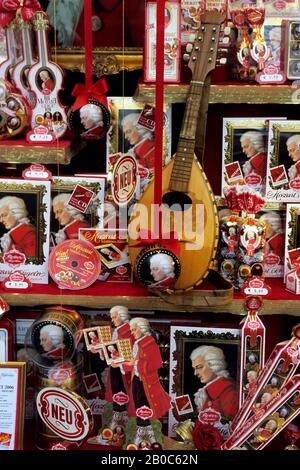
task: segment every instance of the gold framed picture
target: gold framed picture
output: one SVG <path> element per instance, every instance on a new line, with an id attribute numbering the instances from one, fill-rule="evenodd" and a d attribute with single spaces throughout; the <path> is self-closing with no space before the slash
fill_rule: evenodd
<path id="1" fill-rule="evenodd" d="M 267 168 L 267 149 L 268 117 L 254 118 L 240 117 L 242 118 L 223 118 L 223 136 L 222 159 L 222 193 L 225 187 L 236 185 L 248 188 L 264 194 Z"/>
<path id="2" fill-rule="evenodd" d="M 125 361 L 125 358 L 122 353 L 120 346 L 119 341 L 111 341 L 103 344 L 103 350 L 106 361 L 108 365 L 109 365 L 114 362 L 116 363 Z"/>
<path id="3" fill-rule="evenodd" d="M 102 346 L 102 340 L 101 336 L 100 327 L 90 327 L 92 328 L 87 328 L 83 329 L 83 333 L 86 346 L 86 347 L 88 351 L 92 349 L 100 349 Z"/>
<path id="4" fill-rule="evenodd" d="M 283 121 L 275 120 L 270 122 L 268 142 L 268 159 L 266 196 L 269 201 L 286 202 L 300 202 L 300 122 L 291 120 Z"/>
<path id="5" fill-rule="evenodd" d="M 79 238 L 79 229 L 94 227 L 101 227 L 103 222 L 105 187 L 106 179 L 100 177 L 96 178 L 88 177 L 53 177 L 51 189 L 51 198 L 50 243 L 51 247 L 65 240 Z M 85 188 L 94 194 L 86 211 L 83 212 L 69 204 L 70 198 L 77 185 Z"/>
<path id="6" fill-rule="evenodd" d="M 199 402 L 197 396 L 204 385 L 208 385 L 193 366 L 193 359 L 191 359 L 195 354 L 198 359 L 199 347 L 214 346 L 210 351 L 201 350 L 200 354 L 204 354 L 208 353 L 213 356 L 223 370 L 223 377 L 227 377 L 232 385 L 235 385 L 237 390 L 239 358 L 238 349 L 240 342 L 240 330 L 231 328 L 215 328 L 188 326 L 171 326 L 170 335 L 170 363 L 169 367 L 170 373 L 169 394 L 173 401 L 178 397 L 189 395 L 193 408 L 197 413 L 201 411 L 198 407 Z M 169 435 L 174 436 L 178 421 L 175 413 L 171 409 L 169 412 Z M 222 409 L 218 409 L 217 412 L 222 413 Z"/>
<path id="7" fill-rule="evenodd" d="M 284 268 L 284 276 L 286 276 L 289 270 L 293 269 L 293 267 L 297 265 L 298 261 L 298 257 L 300 260 L 300 204 L 296 204 L 288 203 L 286 206 L 286 234 L 285 245 Z"/>
<path id="8" fill-rule="evenodd" d="M 48 283 L 48 271 L 47 267 L 49 248 L 49 227 L 50 205 L 50 181 L 43 182 L 30 180 L 4 179 L 0 181 L 0 245 L 1 249 L 0 264 L 0 281 L 4 281 L 14 269 L 16 259 L 18 259 L 18 265 L 30 282 L 44 284 Z"/>
<path id="9" fill-rule="evenodd" d="M 133 98 L 123 97 L 110 97 L 108 101 L 111 114 L 111 128 L 107 135 L 107 167 L 111 172 L 116 162 L 122 155 L 127 154 L 132 156 L 137 160 L 139 171 L 141 188 L 147 184 L 152 177 L 154 172 L 155 150 L 155 132 L 152 128 L 140 123 L 140 118 L 145 107 L 145 103 L 136 102 Z M 171 157 L 171 107 L 166 104 L 164 112 L 163 154 L 163 160 L 165 164 Z"/>

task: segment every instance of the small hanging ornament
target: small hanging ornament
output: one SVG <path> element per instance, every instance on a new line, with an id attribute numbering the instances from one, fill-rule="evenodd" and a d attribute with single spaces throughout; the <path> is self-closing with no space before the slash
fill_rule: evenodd
<path id="1" fill-rule="evenodd" d="M 159 244 L 152 244 L 142 249 L 136 260 L 134 267 L 134 273 L 139 282 L 150 290 L 156 292 L 172 290 L 180 274 L 181 267 L 179 258 L 170 250 L 165 248 Z"/>
<path id="2" fill-rule="evenodd" d="M 68 123 L 70 128 L 75 132 L 79 133 L 81 138 L 85 140 L 98 140 L 105 136 L 110 126 L 110 114 L 108 108 L 107 99 L 104 94 L 108 89 L 105 79 L 101 79 L 90 87 L 80 84 L 76 84 L 71 95 L 76 96 L 76 100 L 68 116 Z"/>

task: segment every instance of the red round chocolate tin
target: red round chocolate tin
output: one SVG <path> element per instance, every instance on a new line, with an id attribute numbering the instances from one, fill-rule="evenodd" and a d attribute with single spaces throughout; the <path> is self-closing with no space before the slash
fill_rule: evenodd
<path id="1" fill-rule="evenodd" d="M 60 288 L 65 289 L 78 290 L 86 288 L 95 282 L 99 276 L 101 269 L 101 263 L 99 255 L 95 248 L 90 243 L 80 240 L 74 239 L 76 240 L 67 240 L 57 245 L 52 251 L 49 258 L 49 271 L 50 275 Z"/>

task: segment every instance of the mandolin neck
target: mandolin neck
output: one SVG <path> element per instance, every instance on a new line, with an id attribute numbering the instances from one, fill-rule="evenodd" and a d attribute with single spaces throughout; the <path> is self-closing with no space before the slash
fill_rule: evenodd
<path id="1" fill-rule="evenodd" d="M 195 139 L 198 122 L 198 114 L 202 99 L 203 88 L 204 82 L 192 80 L 190 84 L 183 121 L 172 172 L 170 182 L 170 190 L 173 191 L 187 192 L 191 175 L 192 166 L 194 155 L 195 143 Z"/>

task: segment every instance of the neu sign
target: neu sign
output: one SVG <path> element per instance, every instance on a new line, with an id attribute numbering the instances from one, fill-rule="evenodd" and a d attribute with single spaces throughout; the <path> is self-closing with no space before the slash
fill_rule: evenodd
<path id="1" fill-rule="evenodd" d="M 114 200 L 117 205 L 124 205 L 129 203 L 134 196 L 137 188 L 138 181 L 137 177 L 138 167 L 135 158 L 129 155 L 125 155 L 120 158 L 115 165 L 113 170 L 112 179 L 112 195 Z"/>
<path id="2" fill-rule="evenodd" d="M 87 413 L 88 405 L 77 395 L 68 391 L 53 387 L 47 387 L 40 391 L 37 397 L 37 407 L 40 417 L 47 426 L 57 435 L 71 441 L 78 441 L 84 439 L 88 433 L 92 425 L 91 421 Z"/>

